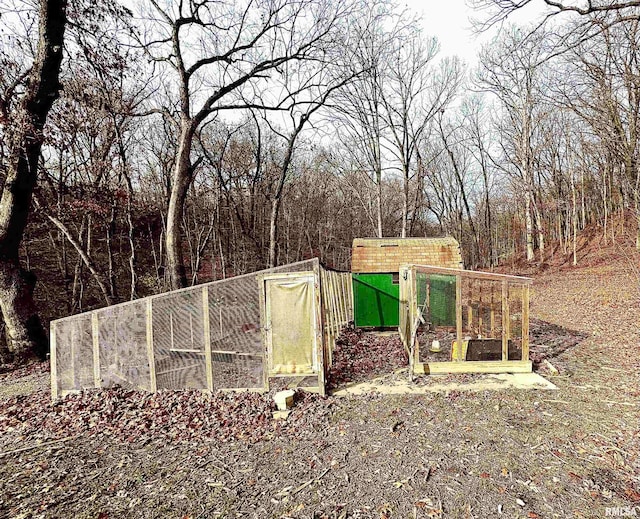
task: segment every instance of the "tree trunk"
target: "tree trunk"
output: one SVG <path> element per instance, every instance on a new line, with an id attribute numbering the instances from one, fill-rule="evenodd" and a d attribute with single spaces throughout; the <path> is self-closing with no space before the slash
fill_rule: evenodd
<path id="1" fill-rule="evenodd" d="M 280 204 L 280 197 L 278 197 L 273 200 L 272 205 L 270 219 L 269 246 L 269 268 L 275 267 L 277 263 L 277 256 L 276 258 L 277 250 L 277 222 L 279 214 Z"/>
<path id="2" fill-rule="evenodd" d="M 378 239 L 383 237 L 382 208 L 382 173 L 380 165 L 377 166 L 376 177 L 377 188 L 376 197 L 377 223 L 377 227 Z"/>
<path id="3" fill-rule="evenodd" d="M 43 139 L 42 132 L 49 110 L 59 94 L 59 73 L 63 54 L 62 50 L 66 20 L 66 0 L 43 0 L 39 7 L 39 36 L 37 53 L 26 84 L 26 90 L 16 111 L 12 116 L 12 125 L 6 129 L 8 156 L 8 165 L 5 182 L 0 199 L 0 305 L 6 326 L 7 346 L 18 362 L 34 354 L 44 358 L 48 347 L 47 335 L 37 314 L 33 298 L 36 277 L 20 267 L 19 256 L 19 247 L 23 238 L 38 172 L 37 168 Z"/>
<path id="4" fill-rule="evenodd" d="M 407 235 L 408 212 L 409 210 L 409 171 L 407 166 L 404 167 L 403 192 L 402 222 L 401 237 L 406 239 Z"/>
<path id="5" fill-rule="evenodd" d="M 527 261 L 531 262 L 535 259 L 534 255 L 533 232 L 533 222 L 531 204 L 531 191 L 527 188 L 525 192 L 525 215 L 526 237 L 526 253 Z"/>
<path id="6" fill-rule="evenodd" d="M 181 224 L 186 196 L 191 180 L 192 171 L 190 155 L 194 134 L 194 122 L 184 117 L 181 126 L 179 146 L 173 171 L 170 197 L 167 214 L 166 247 L 167 272 L 170 289 L 179 289 L 187 286 L 186 272 L 183 261 L 181 231 Z"/>

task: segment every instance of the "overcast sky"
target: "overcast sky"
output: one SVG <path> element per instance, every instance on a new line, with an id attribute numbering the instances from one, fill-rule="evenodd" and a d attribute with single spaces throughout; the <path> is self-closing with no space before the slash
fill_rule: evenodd
<path id="1" fill-rule="evenodd" d="M 495 35 L 498 29 L 497 27 L 487 33 L 476 35 L 472 29 L 470 18 L 481 15 L 466 6 L 465 0 L 403 0 L 403 4 L 410 10 L 422 15 L 424 33 L 428 36 L 436 36 L 441 43 L 441 56 L 452 55 L 457 55 L 471 65 L 475 64 L 477 52 L 483 43 L 491 40 Z M 541 12 L 541 6 L 535 3 L 509 20 L 519 24 L 533 23 L 539 16 Z"/>

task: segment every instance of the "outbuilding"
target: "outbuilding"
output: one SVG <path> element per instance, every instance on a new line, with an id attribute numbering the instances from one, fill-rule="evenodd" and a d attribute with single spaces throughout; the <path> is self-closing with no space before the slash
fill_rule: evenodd
<path id="1" fill-rule="evenodd" d="M 353 240 L 351 269 L 352 273 L 354 308 L 354 322 L 356 327 L 395 328 L 399 323 L 399 272 L 401 264 L 414 264 L 459 269 L 463 268 L 459 244 L 453 237 L 442 237 L 440 238 L 357 238 Z M 431 317 L 433 324 L 443 326 L 455 326 L 455 276 L 440 276 L 431 280 Z"/>

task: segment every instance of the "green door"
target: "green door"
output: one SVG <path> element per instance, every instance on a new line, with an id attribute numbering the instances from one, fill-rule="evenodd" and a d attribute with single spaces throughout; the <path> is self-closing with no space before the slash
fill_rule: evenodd
<path id="1" fill-rule="evenodd" d="M 356 327 L 397 327 L 399 323 L 399 291 L 398 274 L 386 273 L 365 274 L 361 273 L 353 273 L 354 322 Z"/>

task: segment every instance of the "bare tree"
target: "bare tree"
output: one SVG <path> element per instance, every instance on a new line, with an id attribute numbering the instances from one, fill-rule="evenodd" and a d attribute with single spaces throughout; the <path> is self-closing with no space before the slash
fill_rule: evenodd
<path id="1" fill-rule="evenodd" d="M 421 34 L 417 33 L 397 42 L 398 47 L 391 56 L 386 80 L 381 93 L 384 109 L 383 114 L 390 136 L 389 150 L 402 175 L 403 197 L 401 236 L 406 238 L 408 229 L 410 190 L 410 182 L 419 171 L 417 162 L 419 155 L 418 148 L 424 133 L 428 130 L 428 126 L 435 116 L 451 103 L 460 83 L 461 75 L 458 61 L 454 59 L 444 59 L 437 68 L 431 65 L 438 51 L 437 39 L 432 38 L 423 43 Z"/>
<path id="2" fill-rule="evenodd" d="M 172 8 L 165 8 L 155 0 L 150 0 L 153 7 L 147 18 L 158 22 L 140 39 L 150 58 L 159 64 L 168 63 L 172 69 L 178 95 L 179 136 L 173 170 L 167 217 L 166 239 L 167 271 L 171 287 L 176 288 L 186 285 L 186 276 L 182 255 L 181 224 L 185 201 L 195 170 L 192 160 L 193 141 L 199 127 L 212 116 L 224 110 L 252 107 L 259 103 L 254 95 L 268 86 L 270 76 L 279 75 L 282 67 L 289 62 L 295 62 L 297 67 L 313 62 L 316 67 L 322 61 L 325 51 L 340 25 L 353 11 L 354 6 L 349 0 L 337 0 L 330 2 L 307 0 L 296 2 L 289 0 L 250 0 L 239 3 L 230 1 L 216 2 L 210 0 L 181 2 Z M 274 95 L 269 108 L 280 108 L 287 105 L 290 97 Z"/>
<path id="3" fill-rule="evenodd" d="M 541 44 L 544 34 L 537 32 L 537 38 L 526 38 L 522 31 L 514 27 L 504 35 L 500 44 L 485 48 L 481 54 L 477 81 L 479 86 L 497 97 L 505 115 L 502 130 L 513 153 L 513 158 L 506 157 L 516 169 L 522 181 L 523 198 L 524 204 L 526 255 L 528 261 L 534 261 L 534 223 L 535 216 L 534 195 L 534 176 L 535 153 L 533 140 L 540 112 L 539 108 L 541 100 L 541 70 L 545 60 L 545 50 Z M 544 250 L 544 231 L 538 220 L 538 243 L 542 257 Z"/>
<path id="4" fill-rule="evenodd" d="M 43 138 L 43 129 L 49 112 L 58 95 L 60 87 L 59 76 L 63 53 L 64 34 L 67 21 L 65 0 L 42 0 L 38 6 L 38 32 L 35 56 L 30 64 L 20 70 L 13 81 L 3 82 L 3 90 L 0 94 L 0 121 L 4 138 L 7 143 L 6 174 L 0 198 L 0 305 L 5 323 L 9 349 L 17 359 L 22 359 L 33 353 L 43 357 L 48 349 L 47 335 L 38 316 L 33 300 L 34 275 L 22 268 L 19 259 L 19 251 L 31 205 L 32 194 L 38 178 L 38 167 Z"/>

